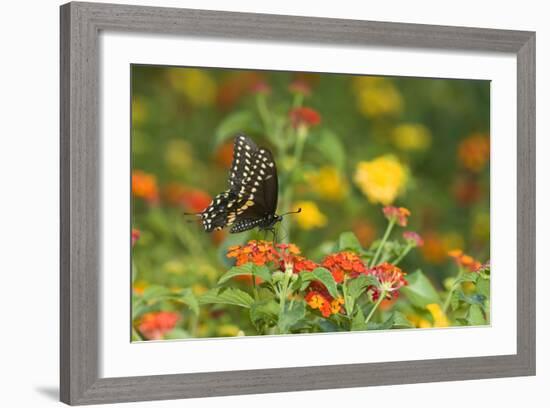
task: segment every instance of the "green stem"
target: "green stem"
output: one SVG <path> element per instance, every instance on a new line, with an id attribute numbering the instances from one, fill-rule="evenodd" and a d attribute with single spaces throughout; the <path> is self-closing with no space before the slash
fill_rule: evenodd
<path id="1" fill-rule="evenodd" d="M 383 237 L 380 243 L 374 256 L 371 261 L 370 267 L 374 267 L 375 266 L 383 247 L 385 246 L 386 241 L 387 241 L 395 223 L 395 219 L 391 219 L 389 222 Z"/>
<path id="2" fill-rule="evenodd" d="M 350 320 L 352 317 L 354 307 L 354 305 L 351 301 L 348 296 L 347 289 L 347 277 L 345 274 L 344 279 L 344 280 L 342 284 L 342 289 L 344 300 L 344 308 L 347 316 Z"/>
<path id="3" fill-rule="evenodd" d="M 287 268 L 285 271 L 285 275 L 280 293 L 279 299 L 280 303 L 279 319 L 284 314 L 285 310 L 285 305 L 287 296 L 288 286 L 292 273 L 292 269 Z M 279 330 L 280 334 L 284 334 L 284 331 L 281 331 L 279 327 Z"/>
<path id="4" fill-rule="evenodd" d="M 443 308 L 443 312 L 446 313 L 451 301 L 453 293 L 458 287 L 457 282 L 462 276 L 464 272 L 464 270 L 460 265 L 459 267 L 459 271 L 451 288 L 444 303 Z"/>
<path id="5" fill-rule="evenodd" d="M 290 212 L 293 198 L 293 183 L 292 183 L 296 171 L 300 166 L 308 131 L 307 127 L 301 125 L 296 132 L 296 140 L 292 157 L 293 166 L 286 178 L 287 179 L 286 188 L 283 193 L 282 198 L 282 203 L 281 208 L 283 213 Z M 288 221 L 284 221 L 284 227 L 286 231 L 286 241 L 290 240 L 291 225 Z"/>
<path id="6" fill-rule="evenodd" d="M 409 242 L 406 247 L 403 251 L 395 260 L 391 262 L 393 265 L 397 266 L 400 261 L 408 254 L 413 247 Z"/>
<path id="7" fill-rule="evenodd" d="M 374 314 L 385 297 L 386 293 L 386 291 L 384 290 L 382 290 L 378 299 L 374 305 L 370 312 L 365 320 L 365 326 L 370 321 Z"/>
<path id="8" fill-rule="evenodd" d="M 257 96 L 256 100 L 259 114 L 264 125 L 264 127 L 266 131 L 266 133 L 269 133 L 271 120 L 269 111 L 267 107 L 266 99 L 264 94 L 259 93 Z"/>

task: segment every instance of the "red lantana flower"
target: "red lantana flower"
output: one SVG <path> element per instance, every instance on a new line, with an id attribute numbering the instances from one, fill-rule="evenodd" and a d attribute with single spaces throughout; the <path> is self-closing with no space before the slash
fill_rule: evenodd
<path id="1" fill-rule="evenodd" d="M 161 340 L 165 334 L 173 329 L 181 316 L 177 312 L 163 311 L 158 312 L 154 312 L 146 313 L 141 317 L 138 329 L 141 334 L 146 338 L 150 340 Z"/>
<path id="2" fill-rule="evenodd" d="M 399 289 L 408 284 L 407 280 L 405 278 L 406 273 L 396 266 L 386 262 L 369 269 L 368 274 L 375 276 L 378 280 L 380 284 L 380 287 L 375 287 L 373 286 L 368 289 L 372 291 L 373 300 L 377 301 L 382 291 L 385 292 L 386 299 L 397 298 Z"/>
<path id="3" fill-rule="evenodd" d="M 310 127 L 318 125 L 321 121 L 321 117 L 319 113 L 315 110 L 311 108 L 307 107 L 300 107 L 292 109 L 289 113 L 289 117 L 294 128 L 298 128 L 299 126 L 303 126 Z"/>
<path id="4" fill-rule="evenodd" d="M 408 217 L 412 214 L 407 208 L 401 207 L 389 206 L 383 207 L 383 214 L 388 220 L 396 222 L 400 226 L 405 227 L 408 222 Z"/>
<path id="5" fill-rule="evenodd" d="M 412 231 L 405 231 L 402 236 L 409 244 L 415 247 L 419 247 L 424 245 L 424 241 L 421 236 L 417 233 Z"/>
<path id="6" fill-rule="evenodd" d="M 326 256 L 321 265 L 329 270 L 333 276 L 334 280 L 338 283 L 340 283 L 344 280 L 344 276 L 347 275 L 354 277 L 367 272 L 367 269 L 360 257 L 356 253 L 349 251 L 344 251 Z"/>
<path id="7" fill-rule="evenodd" d="M 132 247 L 134 246 L 136 242 L 139 238 L 140 236 L 140 232 L 138 229 L 132 228 L 131 237 L 131 243 Z"/>
<path id="8" fill-rule="evenodd" d="M 310 85 L 306 82 L 302 80 L 298 79 L 292 81 L 289 86 L 289 90 L 293 93 L 302 94 L 300 95 L 309 96 L 311 93 L 311 89 Z"/>
<path id="9" fill-rule="evenodd" d="M 271 93 L 271 89 L 270 85 L 263 81 L 258 81 L 251 86 L 251 92 L 255 94 L 263 94 L 267 95 Z"/>

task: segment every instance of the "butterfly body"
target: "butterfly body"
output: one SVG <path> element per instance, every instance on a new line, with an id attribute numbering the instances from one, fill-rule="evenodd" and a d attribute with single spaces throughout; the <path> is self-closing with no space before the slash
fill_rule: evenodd
<path id="1" fill-rule="evenodd" d="M 248 137 L 244 135 L 239 135 L 235 138 L 233 160 L 229 175 L 229 189 L 217 195 L 206 209 L 198 214 L 201 218 L 205 231 L 210 232 L 231 226 L 230 233 L 237 233 L 249 230 L 257 227 L 262 230 L 273 230 L 276 223 L 282 220 L 282 216 L 276 214 L 278 195 L 278 182 L 276 165 L 272 155 L 268 149 L 259 147 Z"/>

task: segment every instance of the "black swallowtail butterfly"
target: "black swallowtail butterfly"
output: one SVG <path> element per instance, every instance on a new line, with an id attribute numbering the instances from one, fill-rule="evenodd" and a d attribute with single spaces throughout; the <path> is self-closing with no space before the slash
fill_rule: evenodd
<path id="1" fill-rule="evenodd" d="M 274 225 L 282 220 L 282 215 L 277 215 L 276 210 L 278 199 L 278 181 L 276 165 L 272 154 L 268 149 L 259 147 L 248 137 L 241 134 L 236 137 L 234 143 L 233 159 L 229 175 L 229 189 L 217 195 L 206 209 L 197 215 L 201 217 L 205 231 L 210 232 L 231 226 L 230 233 L 237 233 L 249 230 L 257 227 L 262 230 L 269 230 L 273 231 Z"/>

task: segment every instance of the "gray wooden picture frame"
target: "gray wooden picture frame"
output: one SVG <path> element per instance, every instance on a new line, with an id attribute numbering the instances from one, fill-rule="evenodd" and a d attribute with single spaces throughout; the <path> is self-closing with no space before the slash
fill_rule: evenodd
<path id="1" fill-rule="evenodd" d="M 71 3 L 61 6 L 61 22 L 60 195 L 61 239 L 60 322 L 60 400 L 69 404 L 88 404 L 324 389 L 534 375 L 535 371 L 535 32 L 303 17 L 89 3 Z M 100 188 L 99 165 L 100 161 L 99 110 L 99 60 L 98 37 L 101 30 L 192 36 L 362 46 L 369 45 L 512 53 L 517 57 L 517 354 L 513 355 L 290 368 L 116 378 L 99 378 L 99 299 L 100 251 L 99 206 Z"/>

